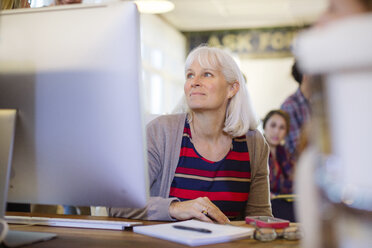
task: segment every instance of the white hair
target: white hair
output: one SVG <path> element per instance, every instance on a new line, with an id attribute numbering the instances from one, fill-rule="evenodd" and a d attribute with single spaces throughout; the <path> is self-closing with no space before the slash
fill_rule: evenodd
<path id="1" fill-rule="evenodd" d="M 188 56 L 185 63 L 185 73 L 196 59 L 202 67 L 208 68 L 212 68 L 216 70 L 220 70 L 224 76 L 227 83 L 231 84 L 238 82 L 240 86 L 238 91 L 229 101 L 227 106 L 224 126 L 223 131 L 234 137 L 245 135 L 247 131 L 256 129 L 258 124 L 258 120 L 252 106 L 248 92 L 246 88 L 244 76 L 243 75 L 237 64 L 229 53 L 221 49 L 213 47 L 209 47 L 204 45 L 196 48 L 191 51 Z M 186 112 L 189 112 L 189 122 L 192 122 L 192 112 L 188 107 Z"/>

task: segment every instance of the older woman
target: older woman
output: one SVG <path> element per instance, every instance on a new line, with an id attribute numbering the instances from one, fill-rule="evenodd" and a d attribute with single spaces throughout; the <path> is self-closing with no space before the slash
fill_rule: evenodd
<path id="1" fill-rule="evenodd" d="M 185 70 L 186 81 L 184 87 L 185 97 L 188 108 L 187 114 L 162 116 L 152 121 L 147 128 L 147 139 L 150 183 L 150 198 L 146 208 L 137 210 L 131 209 L 109 209 L 109 215 L 131 218 L 158 220 L 185 220 L 195 218 L 203 221 L 225 223 L 231 219 L 248 215 L 262 215 L 271 216 L 271 209 L 269 197 L 268 164 L 269 149 L 262 135 L 255 129 L 257 123 L 250 106 L 243 76 L 238 66 L 229 54 L 220 49 L 202 46 L 195 49 L 189 54 L 186 61 Z"/>

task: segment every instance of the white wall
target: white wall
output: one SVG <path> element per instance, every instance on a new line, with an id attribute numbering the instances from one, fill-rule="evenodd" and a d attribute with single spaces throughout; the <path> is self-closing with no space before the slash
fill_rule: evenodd
<path id="1" fill-rule="evenodd" d="M 240 59 L 240 66 L 247 79 L 247 87 L 252 100 L 252 102 L 259 118 L 263 118 L 271 109 L 278 109 L 287 96 L 293 93 L 298 88 L 298 83 L 291 77 L 291 69 L 293 62 L 293 58 L 286 58 L 268 59 Z"/>
<path id="2" fill-rule="evenodd" d="M 181 33 L 157 16 L 148 14 L 141 14 L 141 39 L 143 67 L 143 77 L 145 88 L 145 107 L 148 114 L 154 115 L 168 113 L 172 111 L 183 94 L 184 74 L 184 67 L 186 44 L 186 38 Z"/>

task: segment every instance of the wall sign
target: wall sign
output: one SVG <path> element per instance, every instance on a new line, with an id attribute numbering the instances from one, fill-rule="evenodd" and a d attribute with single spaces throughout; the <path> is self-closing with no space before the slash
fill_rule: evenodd
<path id="1" fill-rule="evenodd" d="M 191 32 L 185 33 L 188 40 L 190 50 L 198 46 L 203 43 L 206 43 L 211 46 L 226 48 L 242 57 L 258 58 L 273 57 L 286 57 L 293 56 L 291 52 L 292 43 L 297 33 L 303 29 L 303 27 L 282 27 L 278 28 L 253 29 L 237 30 L 218 31 L 198 32 Z"/>

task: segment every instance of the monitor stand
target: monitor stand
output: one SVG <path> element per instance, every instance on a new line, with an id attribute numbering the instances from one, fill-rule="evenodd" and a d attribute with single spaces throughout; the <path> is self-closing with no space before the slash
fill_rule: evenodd
<path id="1" fill-rule="evenodd" d="M 5 214 L 9 181 L 10 175 L 11 162 L 15 131 L 16 117 L 16 110 L 12 109 L 0 109 L 0 177 L 0 219 L 4 219 Z M 16 247 L 42 241 L 48 240 L 56 237 L 56 234 L 49 233 L 31 232 L 17 231 L 9 230 L 3 242 L 6 247 Z"/>

